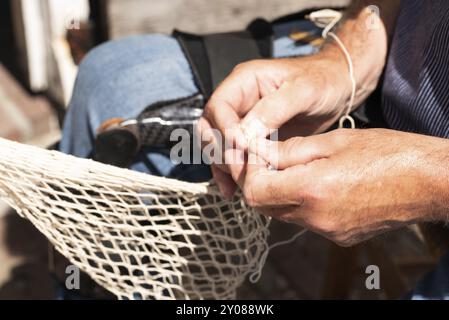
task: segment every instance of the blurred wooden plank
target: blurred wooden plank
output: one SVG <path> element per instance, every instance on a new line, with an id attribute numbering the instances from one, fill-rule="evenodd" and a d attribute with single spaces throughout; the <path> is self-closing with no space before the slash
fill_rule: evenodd
<path id="1" fill-rule="evenodd" d="M 19 63 L 27 77 L 29 86 L 33 91 L 38 92 L 46 90 L 48 86 L 47 75 L 47 54 L 45 36 L 45 21 L 42 10 L 42 3 L 38 0 L 19 0 L 17 1 L 11 1 L 14 30 L 17 48 L 19 53 Z"/>
<path id="2" fill-rule="evenodd" d="M 174 27 L 186 31 L 201 33 L 243 29 L 252 19 L 260 16 L 269 19 L 296 12 L 307 8 L 329 6 L 342 6 L 347 4 L 349 0 L 238 0 L 222 0 L 218 1 L 202 0 L 131 0 L 127 1 L 115 0 L 100 0 L 106 2 L 110 39 L 136 34 L 149 33 L 171 33 Z"/>
<path id="3" fill-rule="evenodd" d="M 72 59 L 66 39 L 67 29 L 80 28 L 80 23 L 87 20 L 89 16 L 89 4 L 87 0 L 79 0 L 67 2 L 58 0 L 20 0 L 11 1 L 15 36 L 19 54 L 19 65 L 23 67 L 29 88 L 34 92 L 41 92 L 46 91 L 53 99 L 61 105 L 66 105 L 71 95 L 77 69 Z"/>

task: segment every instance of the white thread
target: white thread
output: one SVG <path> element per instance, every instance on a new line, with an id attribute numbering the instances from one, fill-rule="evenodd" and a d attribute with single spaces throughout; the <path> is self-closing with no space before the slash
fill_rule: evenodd
<path id="1" fill-rule="evenodd" d="M 350 80 L 351 82 L 351 94 L 347 109 L 345 115 L 340 118 L 339 127 L 342 128 L 344 127 L 344 122 L 348 119 L 351 125 L 351 129 L 355 129 L 355 124 L 354 119 L 350 116 L 350 112 L 351 112 L 354 105 L 355 98 L 356 92 L 356 82 L 354 74 L 353 62 L 349 52 L 340 39 L 334 32 L 329 32 L 325 35 L 332 37 L 340 47 L 344 54 L 348 64 Z M 323 35 L 324 37 L 324 32 Z"/>
<path id="2" fill-rule="evenodd" d="M 253 283 L 257 283 L 259 280 L 262 274 L 262 270 L 267 258 L 270 251 L 276 247 L 292 243 L 309 231 L 307 229 L 303 229 L 297 233 L 289 239 L 284 241 L 277 242 L 273 244 L 261 255 L 260 259 L 260 263 L 257 267 L 256 271 L 253 272 L 249 277 L 250 282 Z"/>
<path id="3" fill-rule="evenodd" d="M 342 18 L 342 14 L 336 11 L 327 9 L 311 13 L 309 17 L 317 26 L 323 28 L 322 36 L 325 40 L 329 36 L 334 39 L 344 54 L 348 64 L 350 80 L 351 82 L 351 94 L 347 109 L 344 115 L 340 118 L 339 127 L 343 128 L 346 121 L 350 122 L 351 129 L 355 129 L 355 122 L 353 118 L 350 114 L 354 105 L 356 93 L 356 82 L 354 72 L 353 62 L 350 54 L 346 47 L 337 35 L 331 31 Z M 300 237 L 307 233 L 308 229 L 303 229 L 288 240 L 279 242 L 273 244 L 261 255 L 259 263 L 256 270 L 249 277 L 250 282 L 254 283 L 258 282 L 262 274 L 262 269 L 271 250 L 279 246 L 290 244 Z M 332 19 L 330 23 L 324 24 L 322 20 L 331 19 Z M 269 170 L 273 170 L 273 166 L 269 165 Z"/>
<path id="4" fill-rule="evenodd" d="M 340 12 L 333 10 L 326 9 L 314 12 L 309 15 L 309 19 L 313 22 L 319 27 L 324 28 L 322 35 L 323 39 L 327 39 L 329 35 L 338 45 L 344 54 L 346 60 L 348 64 L 350 80 L 351 82 L 351 94 L 347 109 L 344 115 L 340 118 L 339 125 L 340 128 L 343 128 L 346 121 L 349 121 L 352 129 L 355 129 L 355 122 L 350 113 L 354 105 L 356 93 L 356 82 L 354 72 L 353 62 L 350 54 L 346 47 L 341 40 L 335 33 L 331 31 L 337 24 L 341 20 L 342 16 Z M 331 22 L 326 23 L 323 21 L 328 21 L 332 18 Z"/>

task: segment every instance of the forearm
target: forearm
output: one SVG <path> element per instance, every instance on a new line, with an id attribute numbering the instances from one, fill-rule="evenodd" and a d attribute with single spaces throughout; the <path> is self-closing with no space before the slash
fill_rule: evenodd
<path id="1" fill-rule="evenodd" d="M 400 0 L 355 0 L 345 14 L 341 24 L 336 28 L 336 33 L 350 53 L 354 68 L 354 73 L 357 85 L 356 106 L 363 102 L 373 91 L 376 88 L 385 65 L 388 51 L 389 39 L 393 31 L 396 19 L 399 9 Z M 334 40 L 329 39 L 323 47 L 321 54 L 329 56 L 347 67 L 347 63 L 341 49 Z M 367 7 L 373 5 L 379 7 L 380 17 L 372 13 Z M 350 82 L 348 77 L 347 94 L 350 95 Z"/>

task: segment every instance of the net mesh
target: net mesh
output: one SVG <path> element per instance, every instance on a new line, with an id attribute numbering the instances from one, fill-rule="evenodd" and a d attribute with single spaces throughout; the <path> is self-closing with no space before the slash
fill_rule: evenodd
<path id="1" fill-rule="evenodd" d="M 209 184 L 194 184 L 149 175 L 70 156 L 59 153 L 0 139 L 0 196 L 22 216 L 30 220 L 70 262 L 85 272 L 96 282 L 122 299 L 235 299 L 236 290 L 248 274 L 261 268 L 263 254 L 267 249 L 268 226 L 269 220 L 246 207 L 242 197 L 236 196 L 231 200 L 224 200 L 214 186 Z"/>

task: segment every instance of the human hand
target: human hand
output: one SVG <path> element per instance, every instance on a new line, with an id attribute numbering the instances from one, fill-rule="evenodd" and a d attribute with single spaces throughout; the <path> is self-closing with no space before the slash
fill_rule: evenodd
<path id="1" fill-rule="evenodd" d="M 350 94 L 350 85 L 344 58 L 323 52 L 314 56 L 299 58 L 250 61 L 237 66 L 216 90 L 207 104 L 203 117 L 199 120 L 198 129 L 203 145 L 215 144 L 219 150 L 223 144 L 223 158 L 226 164 L 212 164 L 212 171 L 219 188 L 225 196 L 230 197 L 235 191 L 235 181 L 241 180 L 244 169 L 245 154 L 242 150 L 247 149 L 247 139 L 257 135 L 265 137 L 273 130 L 281 128 L 281 139 L 297 135 L 307 135 L 324 131 L 340 116 Z M 220 134 L 218 138 L 210 133 L 210 129 L 217 129 Z M 223 136 L 224 141 L 217 142 Z"/>
<path id="2" fill-rule="evenodd" d="M 246 175 L 242 188 L 248 204 L 259 209 L 263 213 L 285 221 L 301 225 L 330 239 L 341 245 L 347 246 L 355 244 L 385 231 L 412 223 L 433 220 L 447 220 L 449 212 L 449 140 L 383 129 L 357 130 L 340 129 L 329 133 L 303 138 L 294 138 L 284 142 L 272 142 L 261 140 L 250 145 L 250 157 Z M 277 168 L 277 172 L 267 169 L 267 162 Z"/>

